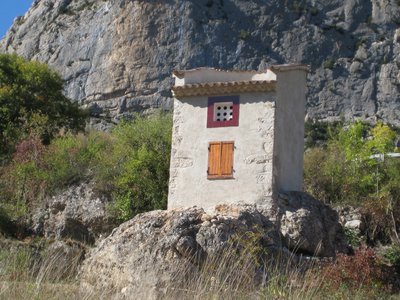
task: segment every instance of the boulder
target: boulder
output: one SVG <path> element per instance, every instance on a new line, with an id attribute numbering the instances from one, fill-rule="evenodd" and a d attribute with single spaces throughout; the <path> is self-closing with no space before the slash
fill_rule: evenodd
<path id="1" fill-rule="evenodd" d="M 282 248 L 280 237 L 273 223 L 252 207 L 244 207 L 237 210 L 235 215 L 227 215 L 221 214 L 207 215 L 202 208 L 193 207 L 188 209 L 167 211 L 153 211 L 139 215 L 117 228 L 95 248 L 91 251 L 81 270 L 81 288 L 87 292 L 111 291 L 119 295 L 134 295 L 138 298 L 153 298 L 169 288 L 175 283 L 181 282 L 187 277 L 188 273 L 195 276 L 200 274 L 201 267 L 208 257 L 221 255 L 232 247 L 232 243 L 235 239 L 252 236 L 257 244 L 273 253 Z"/>
<path id="2" fill-rule="evenodd" d="M 46 200 L 44 207 L 39 208 L 32 217 L 31 228 L 34 234 L 50 238 L 61 239 L 70 238 L 79 241 L 91 244 L 99 237 L 110 233 L 114 226 L 106 211 L 106 207 L 109 200 L 105 195 L 97 195 L 94 190 L 92 184 L 88 183 L 84 183 L 71 187 L 61 193 Z"/>
<path id="3" fill-rule="evenodd" d="M 264 264 L 255 264 L 256 273 L 249 272 L 252 282 L 259 284 L 266 278 L 264 266 L 266 262 L 277 262 L 278 257 L 283 259 L 286 267 L 297 262 L 299 257 L 288 252 L 288 248 L 302 254 L 324 256 L 334 256 L 336 251 L 347 251 L 348 249 L 336 212 L 326 205 L 303 193 L 288 193 L 279 197 L 278 205 L 276 208 L 251 205 L 218 205 L 213 214 L 206 214 L 203 209 L 195 207 L 180 210 L 154 211 L 139 215 L 115 229 L 90 252 L 81 269 L 81 290 L 92 293 L 108 291 L 129 299 L 129 294 L 138 297 L 155 298 L 160 297 L 177 283 L 182 283 L 185 279 L 200 276 L 206 261 L 216 257 L 223 257 L 225 253 L 233 250 L 232 258 L 241 259 L 250 253 L 257 256 L 256 262 L 261 260 Z M 223 259 L 216 259 L 216 265 L 220 265 Z"/>
<path id="4" fill-rule="evenodd" d="M 339 218 L 337 212 L 329 206 L 305 193 L 298 192 L 279 193 L 278 202 L 278 226 L 286 244 L 289 249 L 298 253 L 316 256 L 334 256 L 336 252 L 346 253 L 350 252 L 342 226 L 339 222 Z"/>

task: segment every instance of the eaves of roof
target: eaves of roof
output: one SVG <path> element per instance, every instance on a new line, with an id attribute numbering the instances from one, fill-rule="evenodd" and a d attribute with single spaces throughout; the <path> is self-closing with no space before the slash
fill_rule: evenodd
<path id="1" fill-rule="evenodd" d="M 257 74 L 266 73 L 268 69 L 266 69 L 263 71 L 249 70 L 231 69 L 223 69 L 204 67 L 201 67 L 192 69 L 184 70 L 173 70 L 173 74 L 177 77 L 180 78 L 184 78 L 185 74 L 194 72 L 202 70 L 212 70 L 220 72 L 231 73 L 246 73 Z M 309 65 L 299 64 L 283 64 L 279 65 L 272 65 L 269 69 L 274 72 L 277 71 L 284 72 L 282 71 L 301 70 L 308 72 L 310 72 L 311 69 Z"/>
<path id="2" fill-rule="evenodd" d="M 195 96 L 211 96 L 216 95 L 237 93 L 252 92 L 268 92 L 275 91 L 276 87 L 276 80 L 261 80 L 255 81 L 245 81 L 223 82 L 202 83 L 194 84 L 188 84 L 181 86 L 175 86 L 171 89 L 175 98 Z"/>

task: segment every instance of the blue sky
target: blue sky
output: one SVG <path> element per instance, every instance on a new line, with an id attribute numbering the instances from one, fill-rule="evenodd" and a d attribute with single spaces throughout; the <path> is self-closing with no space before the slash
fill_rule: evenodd
<path id="1" fill-rule="evenodd" d="M 33 0 L 0 0 L 0 40 L 4 36 L 6 32 L 11 26 L 15 17 L 19 16 L 24 15 L 32 4 Z"/>

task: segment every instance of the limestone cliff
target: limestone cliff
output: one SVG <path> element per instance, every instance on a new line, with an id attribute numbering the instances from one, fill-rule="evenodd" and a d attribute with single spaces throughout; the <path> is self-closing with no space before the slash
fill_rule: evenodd
<path id="1" fill-rule="evenodd" d="M 72 99 L 91 108 L 92 116 L 107 116 L 118 119 L 122 115 L 158 107 L 170 109 L 171 105 L 171 70 L 176 69 L 185 69 L 204 66 L 245 69 L 264 69 L 274 63 L 299 62 L 311 65 L 313 71 L 309 76 L 309 91 L 307 109 L 310 117 L 324 119 L 360 117 L 372 121 L 378 117 L 400 126 L 400 27 L 400 4 L 398 0 L 173 0 L 36 0 L 25 16 L 16 19 L 12 27 L 0 44 L 0 52 L 15 52 L 27 58 L 47 62 L 66 79 L 66 94 Z"/>

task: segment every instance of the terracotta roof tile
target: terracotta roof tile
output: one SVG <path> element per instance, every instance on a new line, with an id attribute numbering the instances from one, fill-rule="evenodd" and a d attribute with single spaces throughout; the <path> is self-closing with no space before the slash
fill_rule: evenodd
<path id="1" fill-rule="evenodd" d="M 188 96 L 207 96 L 223 94 L 231 93 L 252 92 L 264 92 L 275 91 L 276 81 L 272 80 L 260 80 L 258 81 L 244 81 L 224 82 L 202 83 L 192 84 L 188 84 L 181 86 L 174 86 L 172 89 L 174 96 L 178 98 Z"/>

